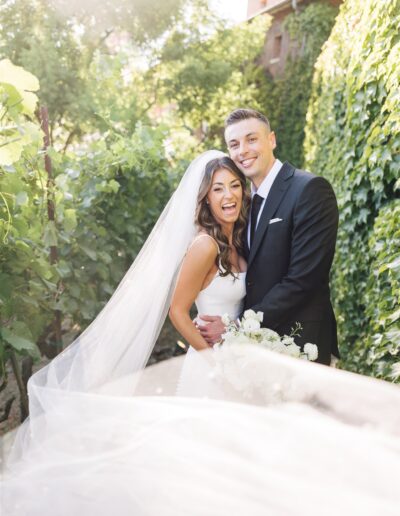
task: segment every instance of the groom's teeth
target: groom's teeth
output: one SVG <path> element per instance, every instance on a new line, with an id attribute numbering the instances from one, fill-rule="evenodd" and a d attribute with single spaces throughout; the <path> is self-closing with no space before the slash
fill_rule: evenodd
<path id="1" fill-rule="evenodd" d="M 255 158 L 250 158 L 245 160 L 244 160 L 241 162 L 244 167 L 250 166 L 255 160 Z"/>

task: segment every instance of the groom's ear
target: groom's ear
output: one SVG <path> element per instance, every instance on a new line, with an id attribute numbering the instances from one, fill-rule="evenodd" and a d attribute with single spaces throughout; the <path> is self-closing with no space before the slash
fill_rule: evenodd
<path id="1" fill-rule="evenodd" d="M 226 135 L 227 128 L 225 126 L 224 130 L 223 135 L 225 143 L 227 148 L 229 149 L 228 141 Z"/>
<path id="2" fill-rule="evenodd" d="M 274 131 L 270 131 L 268 135 L 268 137 L 272 150 L 274 150 L 275 149 L 277 145 L 275 132 Z"/>

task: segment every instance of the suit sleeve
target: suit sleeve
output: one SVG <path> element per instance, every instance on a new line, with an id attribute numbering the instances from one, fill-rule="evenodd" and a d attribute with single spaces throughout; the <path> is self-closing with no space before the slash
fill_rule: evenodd
<path id="1" fill-rule="evenodd" d="M 321 177 L 315 177 L 306 184 L 298 199 L 294 209 L 292 237 L 290 251 L 290 261 L 288 271 L 285 277 L 268 292 L 260 303 L 252 307 L 255 311 L 262 311 L 264 315 L 263 323 L 267 327 L 274 328 L 290 320 L 292 312 L 301 307 L 316 290 L 325 286 L 328 280 L 335 248 L 338 224 L 338 209 L 335 195 L 329 182 Z"/>

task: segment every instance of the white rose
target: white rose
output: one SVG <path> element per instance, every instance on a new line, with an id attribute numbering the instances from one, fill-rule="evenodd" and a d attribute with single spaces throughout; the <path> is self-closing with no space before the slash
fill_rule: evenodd
<path id="1" fill-rule="evenodd" d="M 262 323 L 263 322 L 264 314 L 262 311 L 258 311 L 256 314 L 256 316 L 260 323 Z"/>
<path id="2" fill-rule="evenodd" d="M 308 356 L 308 359 L 312 361 L 317 359 L 318 357 L 318 348 L 315 344 L 307 343 L 304 346 L 304 354 L 305 352 Z"/>
<path id="3" fill-rule="evenodd" d="M 293 345 L 295 342 L 293 338 L 294 337 L 290 337 L 286 335 L 282 338 L 283 345 L 284 343 L 287 346 Z"/>
<path id="4" fill-rule="evenodd" d="M 236 336 L 234 333 L 230 332 L 227 332 L 223 334 L 222 333 L 221 338 L 224 343 L 228 343 L 228 344 L 236 342 L 235 341 Z"/>
<path id="5" fill-rule="evenodd" d="M 241 334 L 240 334 L 235 338 L 234 343 L 237 344 L 242 345 L 253 344 L 255 343 L 251 338 L 245 335 Z"/>
<path id="6" fill-rule="evenodd" d="M 231 320 L 229 316 L 230 315 L 226 313 L 224 314 L 223 314 L 221 318 L 222 322 L 225 326 L 228 326 L 230 324 Z"/>
<path id="7" fill-rule="evenodd" d="M 301 351 L 299 346 L 294 343 L 287 345 L 286 346 L 286 352 L 289 356 L 296 357 L 296 358 L 300 357 Z"/>
<path id="8" fill-rule="evenodd" d="M 243 322 L 243 323 L 242 327 L 245 332 L 252 332 L 260 329 L 260 323 L 258 320 L 252 319 L 245 319 Z"/>
<path id="9" fill-rule="evenodd" d="M 249 309 L 244 312 L 243 318 L 246 319 L 257 319 L 257 315 L 253 310 Z"/>
<path id="10" fill-rule="evenodd" d="M 261 330 L 261 334 L 263 338 L 263 339 L 268 340 L 272 342 L 275 341 L 279 341 L 280 343 L 280 338 L 279 334 L 270 329 L 266 328 L 262 328 Z"/>
<path id="11" fill-rule="evenodd" d="M 272 340 L 274 341 L 268 340 L 264 340 L 262 343 L 264 346 L 273 351 L 280 353 L 285 353 L 286 349 L 286 348 L 280 340 Z"/>

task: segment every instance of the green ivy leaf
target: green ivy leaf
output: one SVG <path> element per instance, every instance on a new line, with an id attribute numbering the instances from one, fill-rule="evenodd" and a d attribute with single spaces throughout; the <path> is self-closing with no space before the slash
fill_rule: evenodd
<path id="1" fill-rule="evenodd" d="M 35 343 L 23 337 L 21 337 L 13 333 L 7 328 L 2 328 L 1 331 L 2 338 L 16 351 L 19 353 L 26 353 L 31 356 L 35 359 L 40 359 L 40 351 Z"/>
<path id="2" fill-rule="evenodd" d="M 82 251 L 90 258 L 95 261 L 97 260 L 97 255 L 96 251 L 84 245 L 79 246 L 81 247 Z"/>
<path id="3" fill-rule="evenodd" d="M 56 227 L 54 221 L 48 221 L 45 226 L 44 231 L 43 239 L 45 246 L 56 246 L 58 241 L 57 238 L 57 232 Z"/>
<path id="4" fill-rule="evenodd" d="M 77 226 L 77 221 L 76 210 L 74 209 L 66 209 L 64 212 L 64 227 L 67 232 L 70 232 L 74 231 Z"/>
<path id="5" fill-rule="evenodd" d="M 27 205 L 29 199 L 28 194 L 28 193 L 24 191 L 20 191 L 16 196 L 16 202 L 17 206 L 22 206 Z"/>

